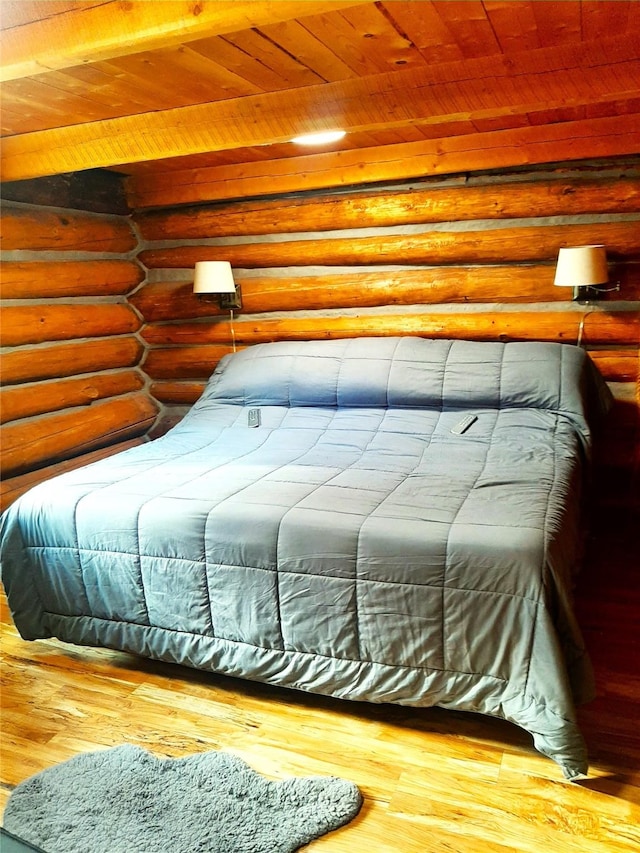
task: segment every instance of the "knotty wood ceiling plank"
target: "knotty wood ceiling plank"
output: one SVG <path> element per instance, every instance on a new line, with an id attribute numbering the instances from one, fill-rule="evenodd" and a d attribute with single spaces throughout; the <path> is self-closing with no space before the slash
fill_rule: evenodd
<path id="1" fill-rule="evenodd" d="M 154 97 L 165 103 L 165 109 L 172 106 L 211 102 L 233 97 L 243 97 L 263 91 L 262 87 L 256 86 L 207 57 L 187 46 L 172 46 L 153 51 L 120 58 L 113 61 L 114 66 L 125 70 L 127 77 L 131 76 L 140 81 L 140 85 L 147 88 L 151 85 Z"/>
<path id="2" fill-rule="evenodd" d="M 91 68 L 84 66 L 85 70 L 93 72 L 91 76 L 101 82 L 88 84 L 87 79 L 71 72 L 81 71 L 83 67 L 61 71 L 54 71 L 31 78 L 30 81 L 36 81 L 46 87 L 55 89 L 74 97 L 81 97 L 95 108 L 100 107 L 103 111 L 107 106 L 112 115 L 116 115 L 125 107 L 132 105 L 131 111 L 143 111 L 144 107 L 143 102 L 139 99 L 131 99 L 128 94 L 126 101 L 122 97 L 118 98 L 114 90 L 117 80 L 113 77 L 109 77 L 96 71 L 95 67 Z M 16 81 L 3 85 L 3 91 L 7 90 L 11 91 Z M 109 93 L 105 94 L 103 90 L 105 86 L 109 86 Z M 17 81 L 21 83 L 26 81 Z"/>
<path id="3" fill-rule="evenodd" d="M 298 60 L 296 56 L 282 50 L 258 30 L 245 30 L 238 33 L 228 35 L 219 40 L 232 45 L 246 56 L 250 56 L 260 67 L 260 78 L 264 81 L 261 86 L 262 90 L 270 90 L 302 86 L 308 86 L 324 82 L 323 78 Z"/>
<path id="4" fill-rule="evenodd" d="M 318 76 L 328 82 L 341 80 L 356 76 L 355 72 L 339 57 L 334 53 L 330 46 L 319 40 L 300 20 L 290 20 L 267 26 L 261 27 L 261 32 L 284 50 L 297 57 L 299 61 L 315 72 Z"/>
<path id="5" fill-rule="evenodd" d="M 194 42 L 189 45 L 167 48 L 154 52 L 167 57 L 172 57 L 175 65 L 188 71 L 188 75 L 197 75 L 204 81 L 205 88 L 202 93 L 206 101 L 215 99 L 215 95 L 226 98 L 235 97 L 242 97 L 263 91 L 263 87 L 256 85 L 251 81 L 229 69 L 223 64 L 197 50 L 196 46 L 201 42 Z M 185 85 L 189 86 L 189 77 L 185 81 Z M 219 44 L 224 40 L 218 39 Z"/>
<path id="6" fill-rule="evenodd" d="M 191 43 L 189 47 L 208 59 L 215 61 L 254 88 L 254 91 L 279 91 L 289 87 L 286 77 L 290 74 L 291 64 L 284 75 L 269 67 L 245 50 L 230 37 L 219 37 L 200 39 Z M 281 52 L 288 59 L 290 64 L 291 59 L 285 46 Z M 326 79 L 320 74 L 316 74 L 316 81 Z M 343 79 L 345 75 L 339 75 L 337 79 Z"/>
<path id="7" fill-rule="evenodd" d="M 117 106 L 100 104 L 69 88 L 63 89 L 58 84 L 50 85 L 48 76 L 40 75 L 35 78 L 13 81 L 2 89 L 2 105 L 17 111 L 26 108 L 40 117 L 40 128 L 44 122 L 44 128 L 65 126 L 71 124 L 96 121 L 119 116 L 120 112 Z"/>
<path id="8" fill-rule="evenodd" d="M 20 108 L 18 112 L 4 106 L 0 112 L 0 135 L 3 136 L 16 132 L 23 133 L 27 133 L 40 129 L 40 119 L 27 111 Z"/>
<path id="9" fill-rule="evenodd" d="M 367 64 L 381 72 L 390 70 L 395 66 L 424 66 L 425 61 L 409 38 L 377 4 L 348 8 L 332 18 L 343 19 L 356 35 L 361 49 L 367 60 Z M 415 14 L 420 14 L 418 7 Z"/>
<path id="10" fill-rule="evenodd" d="M 481 0 L 449 0 L 444 3 L 440 2 L 436 4 L 436 10 L 455 39 L 464 58 L 472 58 L 493 55 L 500 53 L 500 47 Z"/>
<path id="11" fill-rule="evenodd" d="M 547 2 L 540 3 L 535 0 L 531 4 L 536 21 L 540 42 L 543 47 L 547 46 L 558 47 L 569 44 L 579 42 L 581 38 L 581 4 L 573 2 L 557 2 L 553 4 L 553 14 L 549 13 Z"/>
<path id="12" fill-rule="evenodd" d="M 174 82 L 170 74 L 166 74 L 154 51 L 150 52 L 120 57 L 99 63 L 101 69 L 112 76 L 113 81 L 120 84 L 123 92 L 130 91 L 132 98 L 141 97 L 145 99 L 148 105 L 145 109 L 123 110 L 122 115 L 134 115 L 151 111 L 157 111 L 187 106 L 193 103 L 193 99 L 189 97 L 189 93 Z"/>
<path id="13" fill-rule="evenodd" d="M 7 135 L 11 135 L 79 123 L 150 111 L 158 108 L 158 95 L 153 96 L 154 86 L 146 79 L 137 79 L 133 76 L 127 77 L 122 69 L 107 62 L 71 68 L 7 82 L 2 85 L 2 111 L 14 109 L 18 117 L 7 126 Z M 74 101 L 74 96 L 81 96 L 85 102 Z M 57 100 L 62 107 L 54 106 Z"/>
<path id="14" fill-rule="evenodd" d="M 586 40 L 609 37 L 626 30 L 629 20 L 629 8 L 632 4 L 627 0 L 617 0 L 613 2 L 602 3 L 597 0 L 590 0 L 581 3 L 581 29 L 582 37 Z M 633 5 L 637 5 L 634 1 Z"/>
<path id="15" fill-rule="evenodd" d="M 389 66 L 380 55 L 379 49 L 374 39 L 366 37 L 366 29 L 362 34 L 341 14 L 334 15 L 320 15 L 305 17 L 303 24 L 318 40 L 329 46 L 336 56 L 356 74 L 360 76 L 375 74 L 389 70 Z"/>
<path id="16" fill-rule="evenodd" d="M 45 70 L 60 69 L 91 61 L 111 58 L 186 42 L 214 33 L 231 33 L 301 16 L 328 12 L 356 4 L 355 0 L 307 0 L 303 3 L 285 0 L 260 4 L 249 0 L 217 0 L 213 2 L 188 3 L 176 1 L 123 3 L 109 0 L 96 6 L 77 4 L 73 9 L 51 17 L 5 28 L 0 34 L 0 46 L 2 50 L 1 81 L 32 75 Z"/>
<path id="17" fill-rule="evenodd" d="M 100 61 L 87 65 L 80 65 L 65 69 L 61 71 L 49 72 L 45 75 L 39 75 L 30 79 L 46 79 L 50 85 L 58 85 L 57 81 L 63 78 L 68 78 L 78 85 L 86 97 L 98 103 L 106 104 L 115 103 L 122 105 L 122 114 L 127 114 L 130 107 L 131 113 L 142 112 L 153 109 L 154 101 L 152 94 L 147 92 L 146 88 L 136 84 L 135 80 L 128 79 L 121 69 L 107 61 Z M 3 88 L 11 87 L 13 83 L 4 84 Z"/>
<path id="18" fill-rule="evenodd" d="M 386 13 L 396 24 L 408 36 L 427 62 L 432 63 L 446 63 L 462 59 L 463 54 L 447 25 L 438 14 L 435 3 L 425 2 L 421 3 L 419 14 L 416 14 L 415 3 L 402 0 L 382 3 Z"/>
<path id="19" fill-rule="evenodd" d="M 489 20 L 501 50 L 504 54 L 510 54 L 528 50 L 535 50 L 542 46 L 539 41 L 536 22 L 531 2 L 510 2 L 510 0 L 484 0 L 484 6 Z M 595 38 L 600 35 L 596 33 Z"/>

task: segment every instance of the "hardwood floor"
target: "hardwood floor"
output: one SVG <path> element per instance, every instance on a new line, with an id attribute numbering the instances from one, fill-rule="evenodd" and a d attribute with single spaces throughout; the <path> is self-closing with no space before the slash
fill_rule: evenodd
<path id="1" fill-rule="evenodd" d="M 22 642 L 13 627 L 4 602 L 2 616 L 3 685 L 2 696 L 2 808 L 13 785 L 39 770 L 84 751 L 130 742 L 171 757 L 212 749 L 225 749 L 240 755 L 257 770 L 275 779 L 289 775 L 338 775 L 358 783 L 366 799 L 360 814 L 351 824 L 314 842 L 305 849 L 328 853 L 568 853 L 610 853 L 640 850 L 640 691 L 638 541 L 630 523 L 625 531 L 614 518 L 616 534 L 591 538 L 578 592 L 578 611 L 597 672 L 598 698 L 579 712 L 593 763 L 587 781 L 566 783 L 556 765 L 534 752 L 529 735 L 507 723 L 474 715 L 434 709 L 419 710 L 336 701 L 142 660 L 121 653 L 72 647 L 54 641 Z"/>

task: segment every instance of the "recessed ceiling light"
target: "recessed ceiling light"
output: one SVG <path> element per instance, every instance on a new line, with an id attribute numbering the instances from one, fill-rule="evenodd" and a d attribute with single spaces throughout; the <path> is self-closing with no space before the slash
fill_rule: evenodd
<path id="1" fill-rule="evenodd" d="M 338 130 L 334 131 L 329 131 L 307 134 L 295 137 L 291 141 L 298 144 L 307 145 L 321 145 L 337 141 L 346 135 L 346 131 L 342 130 Z"/>

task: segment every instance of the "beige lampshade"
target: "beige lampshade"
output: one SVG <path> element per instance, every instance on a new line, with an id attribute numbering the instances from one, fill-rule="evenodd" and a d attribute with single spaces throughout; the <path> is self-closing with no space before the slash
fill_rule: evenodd
<path id="1" fill-rule="evenodd" d="M 230 262 L 224 261 L 202 261 L 195 264 L 193 292 L 197 294 L 218 293 L 235 293 L 236 289 Z"/>
<path id="2" fill-rule="evenodd" d="M 554 282 L 556 286 L 578 287 L 600 285 L 608 282 L 608 274 L 606 252 L 604 245 L 583 246 L 562 248 L 559 251 Z"/>

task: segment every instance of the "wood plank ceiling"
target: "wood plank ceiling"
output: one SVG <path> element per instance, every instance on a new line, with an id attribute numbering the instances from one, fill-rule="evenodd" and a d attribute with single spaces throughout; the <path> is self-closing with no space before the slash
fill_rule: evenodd
<path id="1" fill-rule="evenodd" d="M 640 2 L 462 0 L 358 2 L 246 2 L 242 0 L 185 2 L 97 1 L 2 2 L 2 178 L 9 181 L 107 166 L 131 177 L 133 198 L 139 206 L 154 205 L 153 186 L 163 185 L 163 199 L 178 203 L 198 200 L 198 182 L 225 184 L 262 176 L 264 193 L 274 176 L 297 176 L 279 184 L 280 190 L 411 177 L 412 160 L 433 171 L 474 162 L 473 152 L 485 152 L 477 161 L 480 168 L 492 165 L 487 151 L 512 150 L 513 165 L 586 157 L 633 155 L 640 151 Z M 330 149 L 311 152 L 289 141 L 296 134 L 340 127 L 348 134 Z"/>

